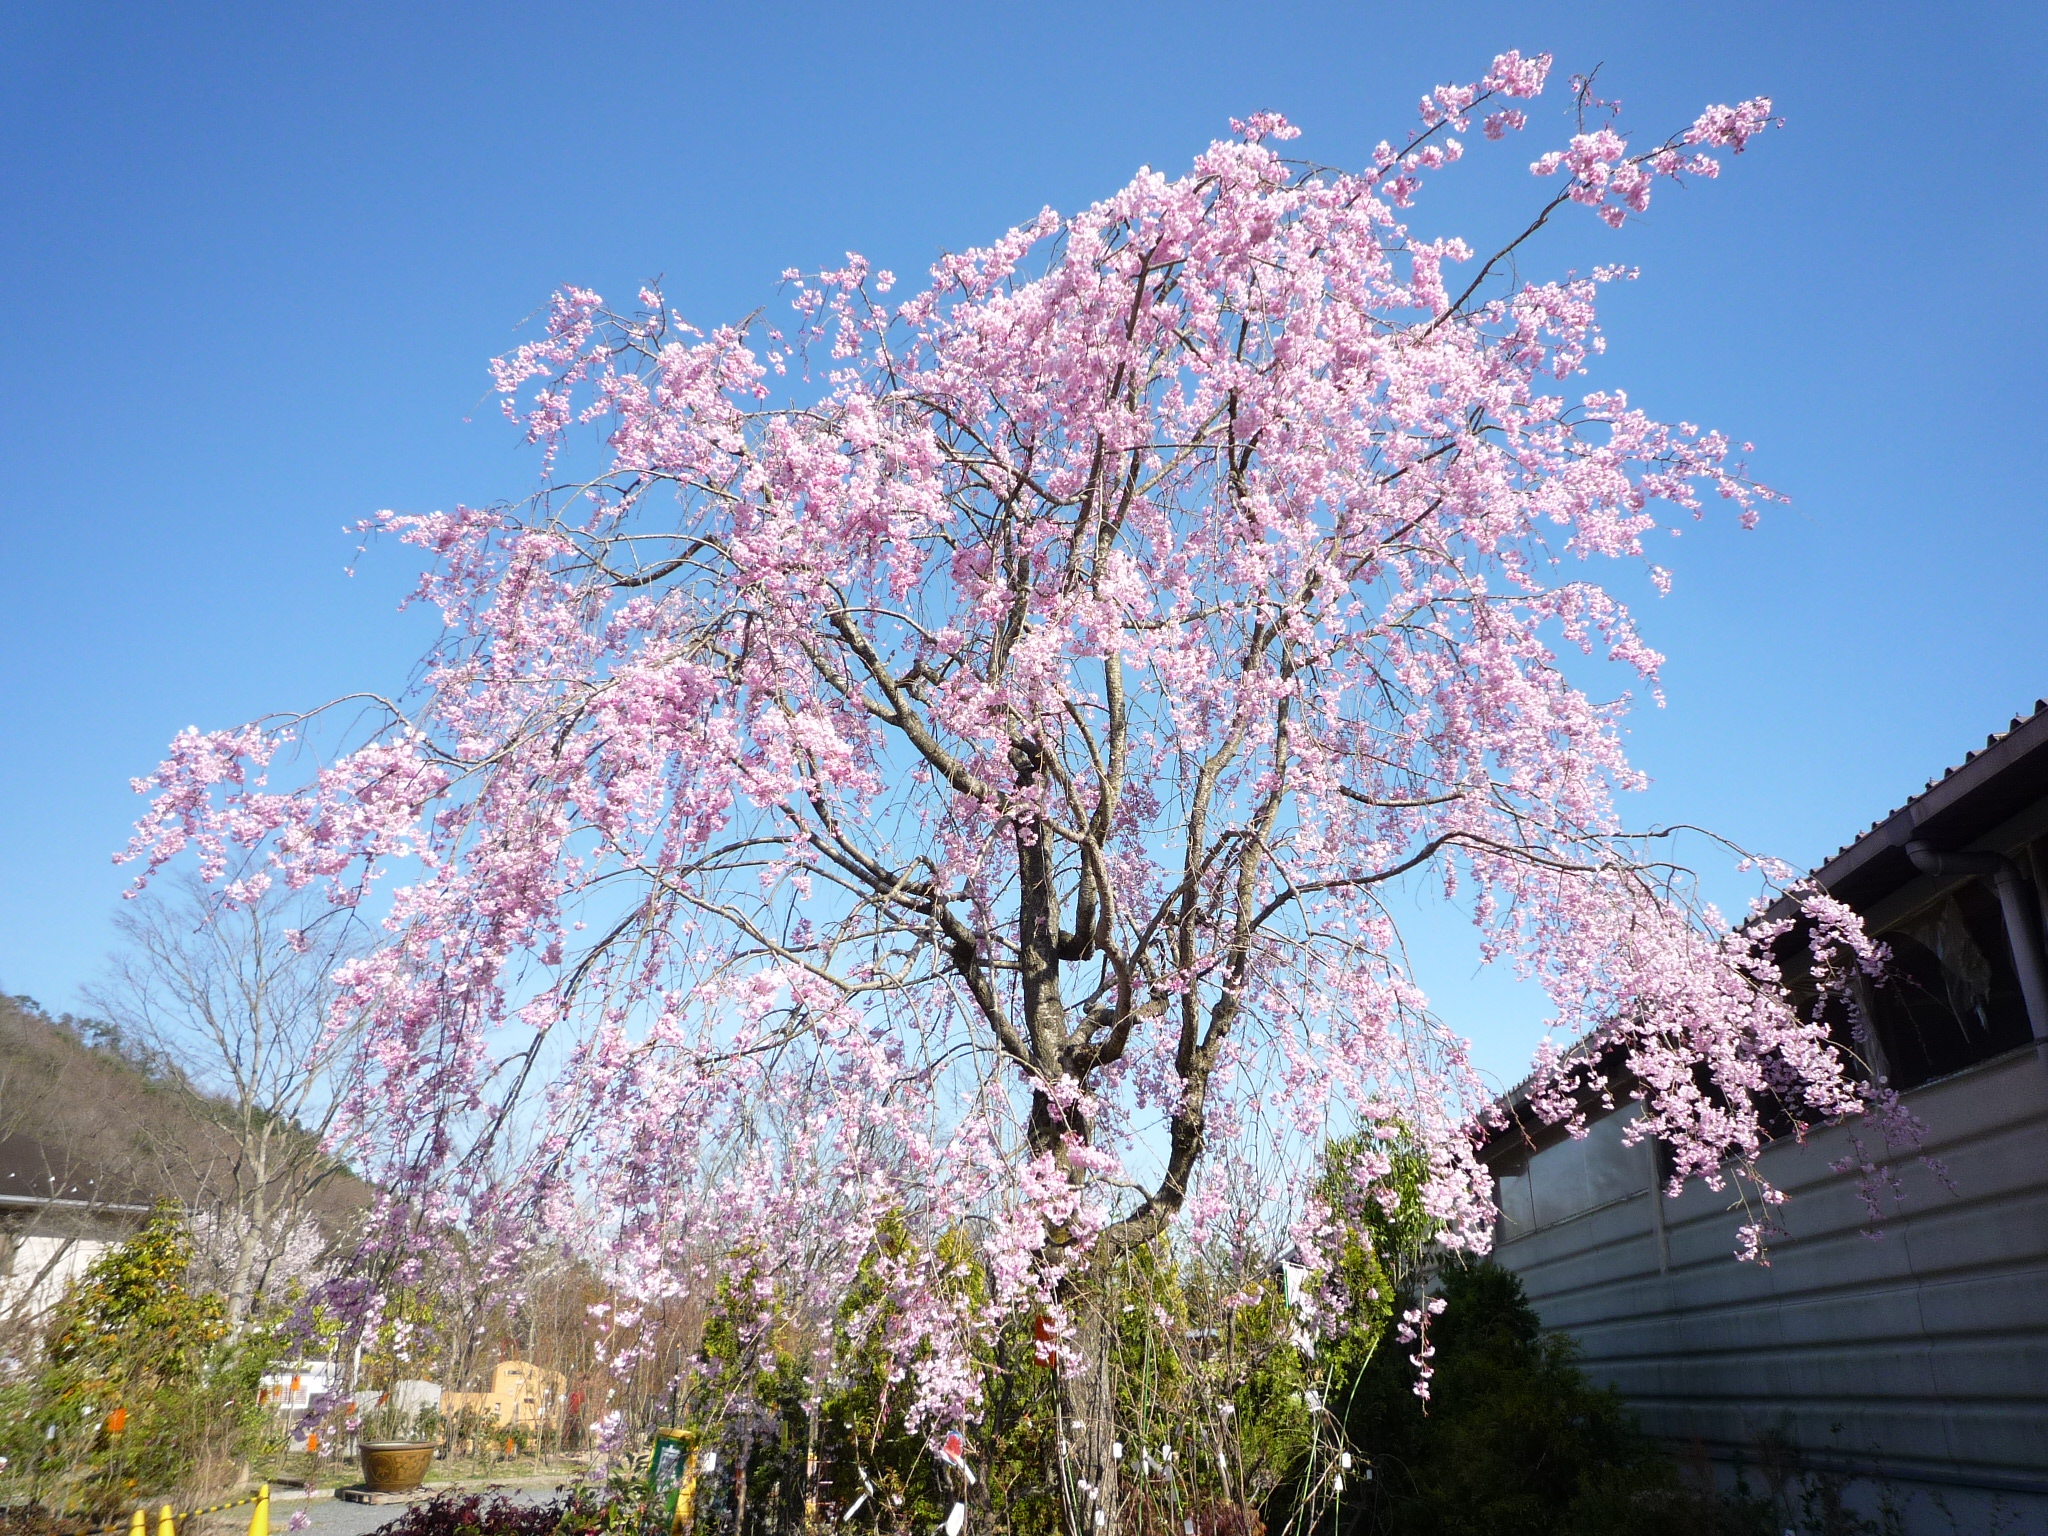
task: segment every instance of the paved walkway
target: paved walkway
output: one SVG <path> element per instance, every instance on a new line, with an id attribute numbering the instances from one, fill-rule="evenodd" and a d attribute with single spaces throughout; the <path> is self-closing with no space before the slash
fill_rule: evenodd
<path id="1" fill-rule="evenodd" d="M 308 1499 L 273 1499 L 271 1529 L 274 1536 L 285 1536 L 292 1515 L 304 1511 L 311 1521 L 303 1536 L 367 1536 L 402 1515 L 407 1507 L 400 1504 L 369 1505 L 347 1502 L 324 1496 Z M 503 1490 L 505 1495 L 522 1503 L 541 1503 L 556 1497 L 552 1486 L 533 1488 L 510 1488 Z"/>

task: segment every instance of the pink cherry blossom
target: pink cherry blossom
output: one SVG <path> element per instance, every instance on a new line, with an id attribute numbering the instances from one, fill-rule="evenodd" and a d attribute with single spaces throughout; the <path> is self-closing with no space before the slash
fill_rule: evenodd
<path id="1" fill-rule="evenodd" d="M 152 870 L 189 848 L 230 900 L 267 877 L 377 913 L 386 942 L 340 975 L 342 1012 L 367 1021 L 367 1061 L 338 1145 L 381 1179 L 393 1217 L 457 1224 L 505 1256 L 560 1243 L 604 1266 L 626 1331 L 638 1309 L 744 1274 L 763 1307 L 835 1307 L 864 1263 L 890 1298 L 869 1319 L 912 1382 L 914 1425 L 953 1425 L 979 1401 L 970 1344 L 1025 1308 L 1078 1316 L 1091 1267 L 1183 1221 L 1211 1222 L 1231 1169 L 1285 1168 L 1275 1205 L 1297 1204 L 1324 1137 L 1361 1125 L 1399 1134 L 1427 1160 L 1423 1199 L 1450 1248 L 1485 1249 L 1493 1210 L 1473 1137 L 1489 1096 L 1407 968 L 1393 895 L 1425 876 L 1475 918 L 1486 954 L 1545 988 L 1555 1012 L 1537 1100 L 1571 1120 L 1623 1070 L 1682 1177 L 1754 1179 L 1766 1101 L 1814 1119 L 1863 1107 L 1826 1024 L 1787 996 L 1774 947 L 1805 935 L 1825 973 L 1871 961 L 1850 913 L 1795 890 L 1792 917 L 1727 924 L 1621 819 L 1616 797 L 1641 784 L 1620 745 L 1625 698 L 1587 692 L 1590 658 L 1653 690 L 1661 659 L 1599 574 L 1617 561 L 1661 584 L 1647 541 L 1717 501 L 1747 522 L 1768 501 L 1717 432 L 1650 419 L 1620 391 L 1573 384 L 1599 349 L 1594 277 L 1510 281 L 1506 255 L 1410 234 L 1402 212 L 1478 112 L 1489 140 L 1522 125 L 1551 59 L 1503 53 L 1480 80 L 1431 92 L 1419 131 L 1354 174 L 1286 161 L 1287 120 L 1254 114 L 1177 176 L 1146 170 L 1104 200 L 945 259 L 904 299 L 860 258 L 790 283 L 784 328 L 688 327 L 654 291 L 623 313 L 581 288 L 557 294 L 542 332 L 493 366 L 507 414 L 543 453 L 543 487 L 522 506 L 375 518 L 432 562 L 417 594 L 444 622 L 413 694 L 349 705 L 372 724 L 300 784 L 272 791 L 263 776 L 285 743 L 320 740 L 316 718 L 181 735 L 153 776 L 131 854 Z M 1768 121 L 1756 102 L 1720 109 L 1648 152 L 1596 122 L 1536 163 L 1568 178 L 1528 226 L 1577 201 L 1615 224 Z M 979 1301 L 949 1279 L 939 1234 L 971 1231 L 992 1283 Z M 1412 1317 L 1418 1369 L 1428 1370 L 1427 1316 Z"/>

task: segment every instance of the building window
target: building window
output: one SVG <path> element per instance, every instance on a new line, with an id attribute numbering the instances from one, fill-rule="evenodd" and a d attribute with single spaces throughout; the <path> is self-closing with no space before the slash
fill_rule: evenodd
<path id="1" fill-rule="evenodd" d="M 1892 958 L 1888 976 L 1870 992 L 1874 1021 L 1892 1087 L 1906 1090 L 2028 1044 L 2031 1032 L 2005 932 L 1999 899 L 1984 880 L 1971 880 L 1877 937 L 1888 946 Z"/>
<path id="2" fill-rule="evenodd" d="M 1503 1243 L 1643 1193 L 1651 1188 L 1652 1155 L 1643 1145 L 1626 1141 L 1627 1127 L 1640 1115 L 1640 1107 L 1632 1104 L 1590 1123 L 1583 1138 L 1564 1137 L 1514 1165 L 1503 1165 L 1497 1176 L 1497 1204 L 1502 1220 L 1497 1240 Z"/>

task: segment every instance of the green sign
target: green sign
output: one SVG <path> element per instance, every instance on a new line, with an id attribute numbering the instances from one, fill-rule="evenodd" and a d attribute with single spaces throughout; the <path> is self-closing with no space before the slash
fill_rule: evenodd
<path id="1" fill-rule="evenodd" d="M 660 1512 L 659 1529 L 672 1532 L 687 1529 L 693 1513 L 697 1471 L 693 1456 L 696 1434 L 682 1429 L 664 1428 L 656 1430 L 653 1438 L 647 1485 L 650 1509 Z"/>

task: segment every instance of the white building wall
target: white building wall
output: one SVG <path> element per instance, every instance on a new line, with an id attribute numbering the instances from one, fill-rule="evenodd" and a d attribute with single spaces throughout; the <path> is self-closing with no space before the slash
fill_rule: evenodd
<path id="1" fill-rule="evenodd" d="M 62 1300 L 65 1290 L 95 1259 L 115 1245 L 114 1241 L 85 1237 L 27 1234 L 14 1239 L 10 1274 L 0 1278 L 0 1315 L 39 1317 L 45 1315 Z"/>
<path id="2" fill-rule="evenodd" d="M 1765 1175 L 1790 1196 L 1778 1216 L 1791 1235 L 1773 1242 L 1767 1264 L 1743 1264 L 1733 1257 L 1744 1212 L 1696 1183 L 1673 1201 L 1655 1191 L 1651 1148 L 1621 1143 L 1628 1110 L 1593 1124 L 1587 1137 L 1538 1152 L 1521 1175 L 1502 1178 L 1497 1258 L 1519 1274 L 1546 1327 L 1576 1336 L 1590 1377 L 1616 1385 L 1653 1433 L 1722 1462 L 1757 1466 L 1760 1437 L 1783 1432 L 1813 1461 L 1881 1477 L 1911 1496 L 1908 1529 L 1951 1530 L 1937 1499 L 1974 1529 L 1996 1503 L 2048 1531 L 2048 1072 L 2029 1048 L 1910 1093 L 1906 1102 L 1930 1128 L 1926 1152 L 1945 1165 L 1955 1192 L 1909 1154 L 1898 1161 L 1907 1196 L 1873 1239 L 1855 1177 L 1828 1168 L 1852 1149 L 1846 1128 L 1766 1150 Z"/>

